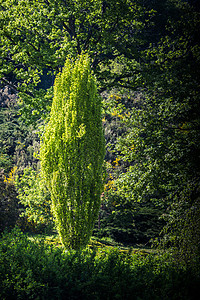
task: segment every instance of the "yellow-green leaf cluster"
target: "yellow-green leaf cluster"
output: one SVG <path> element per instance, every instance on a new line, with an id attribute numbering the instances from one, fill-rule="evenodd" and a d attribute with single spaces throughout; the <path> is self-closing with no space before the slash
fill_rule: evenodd
<path id="1" fill-rule="evenodd" d="M 104 137 L 102 129 L 101 112 L 101 100 L 98 94 L 95 79 L 91 71 L 89 57 L 85 54 L 81 54 L 76 61 L 67 58 L 62 72 L 58 74 L 54 86 L 54 96 L 49 123 L 46 128 L 43 138 L 41 149 L 41 164 L 42 174 L 51 192 L 53 206 L 53 210 L 56 220 L 58 231 L 61 237 L 62 242 L 67 248 L 80 249 L 86 245 L 89 239 L 99 210 L 100 202 L 100 195 L 102 191 L 102 167 L 104 156 Z"/>

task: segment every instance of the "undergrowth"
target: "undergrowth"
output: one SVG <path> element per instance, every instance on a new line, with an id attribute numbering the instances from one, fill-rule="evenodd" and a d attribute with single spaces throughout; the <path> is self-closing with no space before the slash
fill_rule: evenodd
<path id="1" fill-rule="evenodd" d="M 166 254 L 152 254 L 144 255 L 139 252 L 134 254 L 129 251 L 121 251 L 116 248 L 104 248 L 96 250 L 95 247 L 86 249 L 82 251 L 67 251 L 60 247 L 46 243 L 45 239 L 40 239 L 36 240 L 28 238 L 28 236 L 16 228 L 10 233 L 5 233 L 1 236 L 0 243 L 0 299 L 4 300 L 11 299 L 76 299 L 93 300 L 103 299 L 107 300 L 120 299 L 134 299 L 138 300 L 159 299 L 178 299 L 196 299 L 195 296 L 199 291 L 199 286 L 200 280 L 199 276 L 193 274 L 191 270 L 176 264 L 170 256 Z"/>

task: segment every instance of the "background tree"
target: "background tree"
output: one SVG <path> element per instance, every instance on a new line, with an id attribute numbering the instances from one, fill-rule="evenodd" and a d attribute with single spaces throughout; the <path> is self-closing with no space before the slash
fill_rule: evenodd
<path id="1" fill-rule="evenodd" d="M 3 170 L 0 170 L 0 233 L 2 233 L 6 228 L 10 230 L 12 228 L 15 226 L 19 218 L 19 207 L 17 199 L 17 194 L 16 189 L 14 183 L 14 177 L 16 169 L 17 168 L 13 169 L 12 169 L 8 176 L 5 176 Z"/>
<path id="2" fill-rule="evenodd" d="M 45 97 L 46 89 L 52 87 L 55 75 L 63 65 L 67 54 L 75 56 L 83 50 L 87 50 L 92 59 L 92 65 L 102 89 L 106 89 L 113 85 L 127 86 L 130 77 L 138 73 L 141 50 L 145 49 L 148 44 L 147 37 L 152 24 L 151 19 L 154 13 L 151 7 L 147 8 L 143 1 L 121 0 L 117 2 L 113 0 L 105 1 L 73 1 L 69 0 L 33 1 L 22 0 L 17 2 L 13 0 L 1 1 L 0 0 L 0 31 L 1 39 L 0 62 L 2 66 L 0 73 L 0 80 L 3 85 L 10 85 L 19 94 L 24 105 L 23 112 L 28 114 L 29 120 L 35 121 L 49 109 L 49 98 Z M 117 63 L 119 68 L 114 67 L 113 62 Z"/>
<path id="3" fill-rule="evenodd" d="M 137 98 L 134 93 L 124 91 L 121 93 L 114 88 L 110 93 L 106 92 L 103 93 L 103 123 L 106 141 L 106 162 L 107 176 L 106 183 L 104 186 L 104 192 L 102 195 L 102 199 L 99 218 L 94 230 L 93 234 L 99 237 L 108 237 L 122 243 L 132 244 L 146 244 L 150 245 L 150 241 L 154 238 L 158 236 L 164 224 L 164 221 L 160 219 L 164 212 L 164 209 L 156 205 L 147 197 L 141 202 L 143 203 L 137 201 L 139 200 L 130 196 L 125 197 L 124 193 L 118 192 L 115 185 L 117 179 L 126 173 L 129 166 L 134 164 L 134 161 L 127 160 L 121 155 L 120 151 L 116 151 L 116 149 L 118 142 L 120 136 L 127 136 L 127 133 L 132 130 L 131 123 L 125 122 L 126 119 L 130 120 L 132 110 L 135 104 L 139 102 L 139 94 Z M 133 145 L 126 149 L 127 153 L 128 153 L 134 150 Z"/>
<path id="4" fill-rule="evenodd" d="M 19 113 L 19 106 L 17 102 L 17 96 L 10 87 L 6 87 L 0 90 L 0 168 L 5 170 L 4 171 L 7 175 L 13 166 L 17 166 L 18 172 L 22 172 L 25 167 L 30 166 L 34 167 L 36 170 L 38 167 L 38 159 L 34 157 L 33 153 L 39 151 L 39 140 L 38 133 L 39 129 L 35 129 L 36 126 L 31 125 L 27 126 L 21 119 Z"/>
<path id="5" fill-rule="evenodd" d="M 9 172 L 14 163 L 13 158 L 16 146 L 16 141 L 18 137 L 18 124 L 17 120 L 16 99 L 16 95 L 12 93 L 8 87 L 5 88 L 0 90 L 0 168 L 5 171 L 5 174 Z M 15 139 L 14 137 L 15 134 Z"/>
<path id="6" fill-rule="evenodd" d="M 97 93 L 96 83 L 90 69 L 90 62 L 87 55 L 83 54 L 74 62 L 68 58 L 61 73 L 57 76 L 54 87 L 54 96 L 49 123 L 46 128 L 41 147 L 41 161 L 42 173 L 50 190 L 53 204 L 53 210 L 56 220 L 58 231 L 61 237 L 62 243 L 68 248 L 78 249 L 83 247 L 87 244 L 92 232 L 93 227 L 99 211 L 100 201 L 100 197 L 102 190 L 102 167 L 104 156 L 104 138 L 102 129 L 101 110 L 101 100 Z"/>
<path id="7" fill-rule="evenodd" d="M 195 255 L 199 258 L 199 248 L 192 245 L 188 235 L 182 233 L 189 232 L 189 223 L 191 232 L 196 223 L 196 213 L 192 213 L 193 209 L 198 211 L 199 193 L 200 139 L 199 82 L 200 75 L 199 56 L 200 43 L 198 31 L 200 19 L 199 13 L 187 4 L 180 1 L 173 1 L 178 14 L 170 16 L 165 36 L 155 45 L 151 45 L 146 53 L 146 68 L 148 72 L 141 74 L 140 80 L 145 87 L 134 93 L 132 99 L 133 106 L 128 116 L 124 116 L 123 120 L 126 124 L 127 132 L 119 138 L 116 144 L 116 150 L 121 160 L 129 163 L 124 172 L 120 174 L 116 181 L 116 188 L 119 194 L 128 200 L 134 200 L 142 203 L 149 199 L 158 205 L 168 209 L 166 213 L 168 223 L 166 236 L 168 245 L 176 240 L 175 244 L 184 249 L 183 245 L 187 245 L 197 250 L 193 257 L 196 262 Z M 182 229 L 177 229 L 178 223 Z M 191 248 L 190 253 L 195 253 Z M 199 237 L 194 239 L 195 243 Z"/>

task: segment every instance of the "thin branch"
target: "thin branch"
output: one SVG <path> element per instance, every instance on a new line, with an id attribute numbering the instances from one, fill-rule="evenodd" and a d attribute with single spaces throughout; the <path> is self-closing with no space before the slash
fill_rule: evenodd
<path id="1" fill-rule="evenodd" d="M 10 89 L 12 89 L 16 92 L 18 92 L 17 86 L 15 86 L 15 85 L 4 78 L 0 78 L 0 82 L 1 81 L 6 85 L 10 87 L 12 88 Z"/>
<path id="2" fill-rule="evenodd" d="M 13 91 L 17 93 L 20 92 L 20 89 L 15 85 L 9 81 L 5 78 L 3 77 L 4 78 L 0 78 L 0 82 L 1 80 L 5 85 L 10 87 Z M 33 97 L 33 94 L 30 92 L 27 91 L 24 93 L 30 96 Z"/>

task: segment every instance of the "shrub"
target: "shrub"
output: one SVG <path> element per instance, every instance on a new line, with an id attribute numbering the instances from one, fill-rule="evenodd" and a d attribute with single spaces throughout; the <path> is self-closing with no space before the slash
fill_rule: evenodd
<path id="1" fill-rule="evenodd" d="M 176 265 L 167 255 L 149 255 L 145 257 L 141 255 L 135 255 L 120 253 L 117 249 L 97 252 L 86 249 L 82 251 L 65 251 L 61 248 L 52 247 L 46 244 L 44 240 L 36 241 L 32 241 L 24 234 L 20 230 L 15 228 L 11 233 L 4 233 L 1 238 L 0 243 L 0 299 L 4 300 L 11 299 L 85 299 L 105 300 L 114 299 L 129 299 L 134 300 L 147 299 L 162 299 L 166 300 L 185 299 L 196 299 L 195 296 L 199 291 L 200 278 L 193 275 L 189 270 Z"/>
<path id="2" fill-rule="evenodd" d="M 17 195 L 16 190 L 14 184 L 11 180 L 7 180 L 2 170 L 0 173 L 0 232 L 4 231 L 6 227 L 7 228 L 13 228 L 16 224 L 17 220 L 19 216 L 19 212 L 17 200 Z M 11 177 L 7 178 L 10 179 L 10 178 Z"/>
<path id="3" fill-rule="evenodd" d="M 50 194 L 46 188 L 41 177 L 39 172 L 34 170 L 31 166 L 23 169 L 23 174 L 17 176 L 15 183 L 17 188 L 18 194 L 19 203 L 23 206 L 20 217 L 21 218 L 17 225 L 24 230 L 30 231 L 39 232 L 51 231 L 54 225 L 53 217 L 51 211 L 51 199 Z"/>

